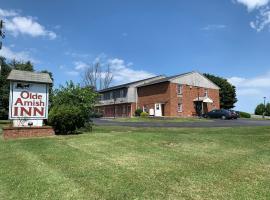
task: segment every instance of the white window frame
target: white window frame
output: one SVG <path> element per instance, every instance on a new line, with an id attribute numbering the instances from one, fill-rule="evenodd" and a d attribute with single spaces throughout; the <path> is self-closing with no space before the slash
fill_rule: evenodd
<path id="1" fill-rule="evenodd" d="M 183 112 L 183 104 L 182 103 L 178 103 L 177 106 L 177 111 L 179 112 Z"/>
<path id="2" fill-rule="evenodd" d="M 183 85 L 182 84 L 178 84 L 177 87 L 177 93 L 178 95 L 182 95 L 183 93 Z"/>
<path id="3" fill-rule="evenodd" d="M 204 91 L 205 97 L 208 97 L 208 89 L 206 87 Z"/>

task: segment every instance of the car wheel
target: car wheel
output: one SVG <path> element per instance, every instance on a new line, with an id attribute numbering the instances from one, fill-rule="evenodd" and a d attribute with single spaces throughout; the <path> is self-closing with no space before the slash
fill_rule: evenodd
<path id="1" fill-rule="evenodd" d="M 226 116 L 224 115 L 220 118 L 223 120 L 227 119 L 226 118 Z"/>

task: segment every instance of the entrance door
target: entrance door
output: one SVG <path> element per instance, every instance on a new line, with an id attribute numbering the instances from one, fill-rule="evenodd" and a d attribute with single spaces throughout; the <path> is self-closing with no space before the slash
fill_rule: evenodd
<path id="1" fill-rule="evenodd" d="M 157 117 L 162 116 L 162 104 L 161 103 L 157 103 L 156 105 L 155 103 L 155 116 L 159 116 Z"/>
<path id="2" fill-rule="evenodd" d="M 202 114 L 202 101 L 197 101 L 195 102 L 194 103 L 194 104 L 197 116 L 201 116 Z"/>

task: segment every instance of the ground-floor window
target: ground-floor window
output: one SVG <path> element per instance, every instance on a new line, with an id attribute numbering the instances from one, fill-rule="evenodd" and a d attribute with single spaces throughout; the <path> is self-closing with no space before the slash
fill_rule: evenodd
<path id="1" fill-rule="evenodd" d="M 182 112 L 183 111 L 183 107 L 182 103 L 178 103 L 178 109 L 177 107 L 178 111 L 178 112 Z"/>

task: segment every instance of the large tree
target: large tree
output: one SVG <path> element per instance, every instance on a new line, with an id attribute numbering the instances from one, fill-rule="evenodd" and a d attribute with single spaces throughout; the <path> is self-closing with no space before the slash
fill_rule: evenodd
<path id="1" fill-rule="evenodd" d="M 9 74 L 11 70 L 11 68 L 6 62 L 5 58 L 1 57 L 0 58 L 0 62 L 2 63 L 1 67 L 0 76 L 0 119 L 7 119 L 8 117 L 9 98 L 9 82 L 7 81 L 7 77 Z"/>
<path id="2" fill-rule="evenodd" d="M 266 109 L 265 105 L 262 103 L 258 105 L 257 106 L 255 109 L 255 114 L 258 115 L 263 115 L 265 113 Z"/>
<path id="3" fill-rule="evenodd" d="M 220 87 L 220 104 L 221 108 L 228 109 L 234 108 L 236 106 L 234 105 L 237 101 L 236 92 L 236 88 L 224 78 L 210 74 L 204 74 L 207 78 L 213 82 L 218 86 Z"/>
<path id="4" fill-rule="evenodd" d="M 104 67 L 98 62 L 95 63 L 90 65 L 89 65 L 84 72 L 82 79 L 82 84 L 85 86 L 94 88 L 95 90 L 99 90 L 104 89 L 109 87 L 112 82 L 113 78 L 113 75 L 111 69 L 109 65 L 106 66 L 108 67 Z"/>
<path id="5" fill-rule="evenodd" d="M 25 71 L 31 71 L 31 72 L 35 71 L 34 68 L 33 64 L 29 61 L 25 62 L 13 60 L 10 63 L 10 65 L 13 69 Z"/>

